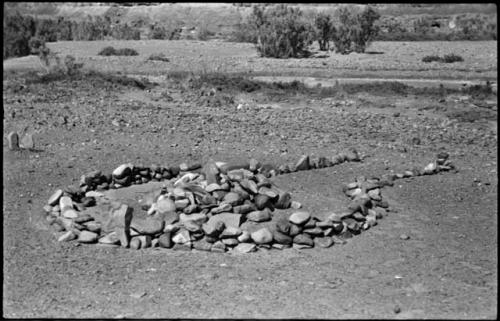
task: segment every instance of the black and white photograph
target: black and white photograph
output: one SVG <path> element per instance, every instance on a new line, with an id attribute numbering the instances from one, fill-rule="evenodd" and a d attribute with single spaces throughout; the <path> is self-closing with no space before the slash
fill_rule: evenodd
<path id="1" fill-rule="evenodd" d="M 497 3 L 266 3 L 196 2 L 3 2 L 3 319 L 324 319 L 492 319 L 498 319 L 498 264 Z"/>

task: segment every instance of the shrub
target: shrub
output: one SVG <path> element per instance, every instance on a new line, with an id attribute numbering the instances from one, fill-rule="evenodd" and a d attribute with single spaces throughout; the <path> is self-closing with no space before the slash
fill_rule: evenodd
<path id="1" fill-rule="evenodd" d="M 170 60 L 162 53 L 158 54 L 153 54 L 149 56 L 148 60 L 157 61 L 169 62 Z"/>
<path id="2" fill-rule="evenodd" d="M 329 50 L 330 40 L 334 40 L 335 36 L 336 30 L 334 26 L 332 18 L 326 13 L 320 12 L 315 17 L 314 22 L 315 30 L 316 34 L 315 35 L 319 45 L 320 50 L 324 51 Z"/>
<path id="3" fill-rule="evenodd" d="M 370 42 L 374 40 L 379 31 L 379 27 L 374 23 L 381 17 L 373 8 L 368 7 L 360 13 L 356 13 L 345 6 L 338 11 L 339 23 L 334 41 L 336 51 L 342 54 L 347 54 L 353 51 L 360 53 L 365 52 L 366 48 Z"/>
<path id="4" fill-rule="evenodd" d="M 300 9 L 289 7 L 283 3 L 266 9 L 255 6 L 251 16 L 252 24 L 256 27 L 257 41 L 256 47 L 262 57 L 267 57 L 280 58 L 301 57 L 308 55 L 307 47 L 312 43 L 313 35 L 312 26 L 308 24 L 304 18 Z"/>
<path id="5" fill-rule="evenodd" d="M 137 29 L 132 27 L 125 23 L 126 24 L 120 24 L 116 25 L 112 28 L 111 35 L 114 39 L 123 40 L 140 40 L 140 30 Z"/>
<path id="6" fill-rule="evenodd" d="M 422 62 L 429 63 L 435 61 L 439 62 L 441 61 L 441 57 L 440 57 L 436 55 L 427 55 L 429 56 L 425 56 L 422 60 Z"/>
<path id="7" fill-rule="evenodd" d="M 138 52 L 135 50 L 130 48 L 126 48 L 116 49 L 111 46 L 110 46 L 103 48 L 98 54 L 98 55 L 105 56 L 137 56 Z"/>
<path id="8" fill-rule="evenodd" d="M 448 63 L 461 62 L 463 61 L 463 58 L 461 56 L 453 54 L 448 54 L 443 57 L 442 62 Z"/>
<path id="9" fill-rule="evenodd" d="M 12 15 L 8 15 L 4 17 L 3 26 L 3 45 L 4 43 L 3 59 L 14 57 L 19 57 L 29 55 L 31 51 L 29 44 L 31 37 L 35 35 L 36 28 L 34 19 L 28 16 L 22 16 L 17 13 Z"/>
<path id="10" fill-rule="evenodd" d="M 443 63 L 451 63 L 464 61 L 462 60 L 464 59 L 460 56 L 453 54 L 449 54 L 442 57 L 441 57 L 434 55 L 425 56 L 422 60 L 423 62 L 427 63 L 435 61 Z"/>

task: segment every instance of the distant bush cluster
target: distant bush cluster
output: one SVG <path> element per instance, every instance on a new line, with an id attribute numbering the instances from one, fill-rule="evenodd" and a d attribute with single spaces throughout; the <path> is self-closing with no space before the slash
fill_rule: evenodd
<path id="1" fill-rule="evenodd" d="M 431 55 L 425 56 L 422 60 L 422 62 L 428 63 L 433 62 L 447 63 L 462 62 L 463 60 L 464 59 L 460 56 L 455 54 L 447 54 L 449 55 L 445 55 L 442 57 L 435 55 Z"/>
<path id="2" fill-rule="evenodd" d="M 298 8 L 282 4 L 271 6 L 254 6 L 251 14 L 237 29 L 232 35 L 231 41 L 250 42 L 255 43 L 258 51 L 263 57 L 286 58 L 308 56 L 308 46 L 317 41 L 321 50 L 328 50 L 333 49 L 340 54 L 348 54 L 352 52 L 364 52 L 368 45 L 378 33 L 378 28 L 374 23 L 381 17 L 374 9 L 369 6 L 361 12 L 356 12 L 353 8 L 345 7 L 340 9 L 336 17 L 322 12 L 315 14 L 312 21 Z"/>
<path id="3" fill-rule="evenodd" d="M 413 20 L 407 18 L 390 16 L 382 17 L 377 23 L 380 29 L 380 31 L 374 39 L 378 41 L 439 41 L 488 40 L 497 40 L 497 20 L 496 16 L 481 14 L 462 14 L 454 17 L 451 23 L 446 24 L 441 20 L 439 16 L 425 15 Z"/>
<path id="4" fill-rule="evenodd" d="M 135 50 L 130 48 L 126 48 L 116 49 L 112 46 L 108 46 L 104 48 L 98 53 L 98 55 L 105 56 L 136 56 L 140 54 Z"/>

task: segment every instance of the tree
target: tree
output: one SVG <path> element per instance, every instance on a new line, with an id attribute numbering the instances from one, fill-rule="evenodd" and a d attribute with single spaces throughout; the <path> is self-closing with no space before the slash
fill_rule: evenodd
<path id="1" fill-rule="evenodd" d="M 315 27 L 316 35 L 315 35 L 319 45 L 320 50 L 324 51 L 329 50 L 330 42 L 332 40 L 334 40 L 335 36 L 336 30 L 334 26 L 332 18 L 326 13 L 321 12 L 316 15 L 314 23 Z"/>

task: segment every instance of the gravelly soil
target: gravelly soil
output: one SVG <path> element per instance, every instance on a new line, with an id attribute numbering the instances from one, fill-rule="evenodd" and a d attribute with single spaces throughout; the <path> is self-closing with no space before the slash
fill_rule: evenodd
<path id="1" fill-rule="evenodd" d="M 200 96 L 211 88 L 192 89 L 182 84 L 161 85 L 148 91 L 90 79 L 27 85 L 24 89 L 4 77 L 4 137 L 12 130 L 35 132 L 36 151 L 10 151 L 4 138 L 4 178 L 3 228 L 4 260 L 3 311 L 5 317 L 168 317 L 229 318 L 234 317 L 279 318 L 495 318 L 497 314 L 497 217 L 498 203 L 496 107 L 486 109 L 477 106 L 478 101 L 468 97 L 394 96 L 377 93 L 338 94 L 332 97 L 309 97 L 301 95 L 270 95 L 266 92 L 236 93 L 221 89 L 212 96 Z M 275 181 L 312 212 L 335 210 L 342 198 L 341 185 L 360 175 L 368 176 L 425 166 L 444 148 L 460 171 L 402 180 L 382 191 L 397 213 L 391 213 L 375 227 L 349 240 L 347 244 L 325 249 L 266 251 L 240 255 L 148 249 L 139 251 L 59 243 L 41 217 L 42 207 L 54 189 L 78 182 L 81 174 L 97 168 L 108 173 L 121 163 L 150 164 L 178 164 L 183 161 L 240 160 L 252 157 L 277 164 L 296 161 L 303 154 L 331 156 L 352 145 L 365 157 L 363 163 L 345 163 L 334 167 L 278 176 Z M 473 119 L 454 116 L 473 111 Z M 411 236 L 408 240 L 399 239 L 402 233 Z"/>

